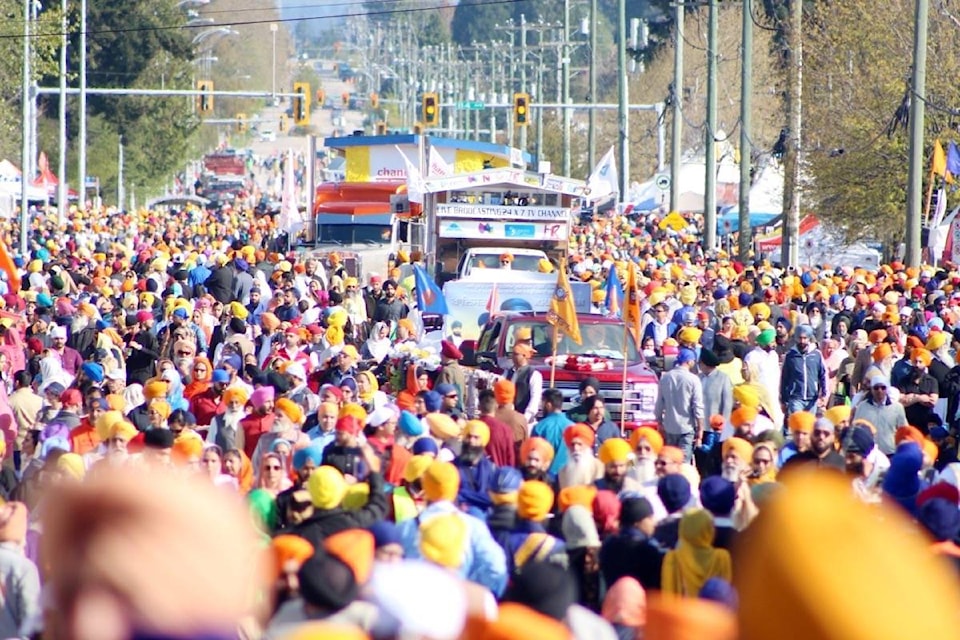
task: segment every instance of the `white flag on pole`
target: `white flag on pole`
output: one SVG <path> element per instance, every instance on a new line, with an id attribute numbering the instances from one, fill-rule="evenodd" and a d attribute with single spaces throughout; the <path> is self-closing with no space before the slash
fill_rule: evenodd
<path id="1" fill-rule="evenodd" d="M 454 173 L 453 168 L 446 162 L 435 148 L 432 145 L 429 150 L 428 177 L 438 176 L 443 177 L 452 176 Z"/>
<path id="2" fill-rule="evenodd" d="M 422 204 L 425 187 L 423 178 L 419 169 L 414 165 L 400 148 L 396 146 L 397 150 L 403 158 L 405 165 L 407 193 L 408 199 L 410 203 L 415 203 Z"/>
<path id="3" fill-rule="evenodd" d="M 607 151 L 589 177 L 587 182 L 585 194 L 589 201 L 596 202 L 605 199 L 610 196 L 619 194 L 619 182 L 613 146 Z"/>

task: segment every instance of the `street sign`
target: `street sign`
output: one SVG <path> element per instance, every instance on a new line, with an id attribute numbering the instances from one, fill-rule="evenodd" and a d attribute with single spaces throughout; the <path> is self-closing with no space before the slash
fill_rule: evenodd
<path id="1" fill-rule="evenodd" d="M 461 110 L 480 110 L 485 108 L 485 103 L 481 101 L 460 101 L 456 103 L 456 109 Z"/>
<path id="2" fill-rule="evenodd" d="M 655 183 L 658 189 L 665 191 L 669 189 L 671 184 L 671 180 L 670 175 L 666 174 L 658 174 L 655 178 Z"/>

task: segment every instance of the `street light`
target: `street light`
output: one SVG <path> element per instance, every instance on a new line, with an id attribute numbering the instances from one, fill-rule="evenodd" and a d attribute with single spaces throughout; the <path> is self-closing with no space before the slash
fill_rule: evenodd
<path id="1" fill-rule="evenodd" d="M 237 31 L 226 27 L 217 27 L 219 28 L 209 29 L 198 34 L 193 38 L 192 42 L 193 46 L 198 44 L 207 38 L 213 35 L 239 35 Z"/>
<path id="2" fill-rule="evenodd" d="M 278 28 L 277 23 L 270 23 L 270 30 L 272 34 L 272 39 L 273 43 L 272 50 L 273 54 L 272 61 L 272 92 L 275 98 L 277 92 L 276 77 L 276 40 Z"/>

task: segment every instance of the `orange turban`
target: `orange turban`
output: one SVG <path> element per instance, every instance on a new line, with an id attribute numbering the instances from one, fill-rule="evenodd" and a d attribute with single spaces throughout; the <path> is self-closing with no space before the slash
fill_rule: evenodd
<path id="1" fill-rule="evenodd" d="M 555 452 L 553 447 L 548 440 L 538 437 L 532 437 L 525 440 L 522 444 L 520 450 L 520 456 L 519 461 L 522 467 L 531 451 L 537 451 L 544 460 L 544 464 L 550 464 L 554 458 Z"/>
<path id="2" fill-rule="evenodd" d="M 684 462 L 685 458 L 684 452 L 678 447 L 668 445 L 663 447 L 662 448 L 658 455 L 675 464 L 681 464 Z"/>
<path id="3" fill-rule="evenodd" d="M 496 401 L 501 405 L 513 403 L 516 396 L 516 389 L 515 385 L 511 380 L 501 379 L 494 384 L 494 392 Z"/>
<path id="4" fill-rule="evenodd" d="M 199 459 L 203 454 L 204 440 L 197 434 L 189 431 L 176 437 L 172 446 L 171 455 L 175 462 L 182 464 L 186 464 Z"/>
<path id="5" fill-rule="evenodd" d="M 297 569 L 308 559 L 315 554 L 315 550 L 312 544 L 299 536 L 284 534 L 272 538 L 270 548 L 274 561 L 275 575 L 278 579 L 289 563 L 294 563 Z"/>
<path id="6" fill-rule="evenodd" d="M 932 361 L 933 357 L 932 353 L 928 350 L 924 348 L 915 348 L 911 353 L 911 360 L 915 363 L 917 363 L 924 367 L 929 367 Z"/>
<path id="7" fill-rule="evenodd" d="M 561 490 L 558 495 L 558 504 L 561 512 L 566 511 L 570 506 L 579 505 L 585 507 L 592 512 L 592 505 L 597 493 L 597 487 L 590 485 L 577 485 L 567 487 Z"/>
<path id="8" fill-rule="evenodd" d="M 732 425 L 736 428 L 745 424 L 750 424 L 754 422 L 758 416 L 758 412 L 755 408 L 742 405 L 731 412 L 730 420 Z"/>
<path id="9" fill-rule="evenodd" d="M 582 423 L 577 423 L 566 428 L 563 435 L 567 447 L 572 447 L 573 439 L 580 439 L 588 447 L 592 447 L 595 439 L 595 433 L 590 427 Z"/>
<path id="10" fill-rule="evenodd" d="M 247 393 L 244 387 L 234 386 L 226 389 L 223 394 L 223 402 L 228 404 L 233 401 L 237 401 L 242 405 L 246 404 L 249 398 Z"/>
<path id="11" fill-rule="evenodd" d="M 896 428 L 895 435 L 895 444 L 898 445 L 905 441 L 912 441 L 923 447 L 925 440 L 923 433 L 920 430 L 913 426 L 908 426 Z"/>
<path id="12" fill-rule="evenodd" d="M 815 414 L 805 411 L 798 411 L 791 414 L 788 419 L 788 428 L 792 432 L 812 433 L 816 419 Z"/>
<path id="13" fill-rule="evenodd" d="M 337 533 L 326 538 L 323 543 L 326 552 L 338 558 L 350 567 L 353 572 L 358 585 L 363 585 L 368 581 L 373 568 L 375 545 L 373 533 L 363 529 L 348 529 Z"/>
<path id="14" fill-rule="evenodd" d="M 880 343 L 874 350 L 872 354 L 872 359 L 876 364 L 893 355 L 892 346 L 888 343 Z"/>
<path id="15" fill-rule="evenodd" d="M 870 343 L 877 345 L 881 343 L 886 339 L 888 335 L 885 329 L 877 329 L 869 333 L 868 338 Z"/>
<path id="16" fill-rule="evenodd" d="M 722 454 L 724 458 L 732 451 L 742 460 L 748 463 L 752 461 L 753 447 L 747 440 L 737 437 L 730 437 L 722 444 Z"/>
<path id="17" fill-rule="evenodd" d="M 630 441 L 631 445 L 634 450 L 639 446 L 641 440 L 646 440 L 655 454 L 659 454 L 664 446 L 663 436 L 655 429 L 651 427 L 639 427 L 631 433 Z"/>

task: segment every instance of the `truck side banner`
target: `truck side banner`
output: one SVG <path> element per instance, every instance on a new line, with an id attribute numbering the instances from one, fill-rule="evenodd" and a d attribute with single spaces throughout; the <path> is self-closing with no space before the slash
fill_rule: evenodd
<path id="1" fill-rule="evenodd" d="M 445 337 L 453 333 L 455 323 L 460 322 L 459 330 L 461 339 L 478 339 L 481 328 L 489 315 L 486 309 L 494 283 L 459 280 L 445 283 L 443 291 L 451 315 L 445 316 L 443 332 Z M 501 311 L 529 311 L 544 313 L 548 310 L 555 288 L 555 282 L 513 282 L 496 282 L 497 292 L 496 300 Z M 587 283 L 573 282 L 571 284 L 575 306 L 578 313 L 589 313 L 591 309 L 591 288 Z"/>

